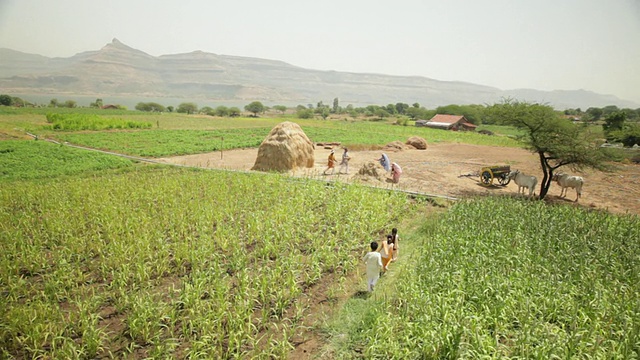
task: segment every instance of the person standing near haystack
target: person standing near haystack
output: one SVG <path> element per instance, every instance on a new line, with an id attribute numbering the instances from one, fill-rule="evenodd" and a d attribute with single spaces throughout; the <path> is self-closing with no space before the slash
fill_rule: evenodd
<path id="1" fill-rule="evenodd" d="M 349 166 L 348 164 L 350 159 L 351 159 L 348 153 L 348 149 L 345 147 L 342 155 L 342 159 L 340 165 L 339 171 L 338 173 L 340 174 L 342 170 L 343 167 L 346 167 L 346 174 L 350 173 L 349 172 Z"/>
<path id="2" fill-rule="evenodd" d="M 399 184 L 400 175 L 402 174 L 402 170 L 400 166 L 396 163 L 394 161 L 391 166 L 391 173 L 393 182 L 397 184 L 398 182 Z"/>
<path id="3" fill-rule="evenodd" d="M 337 161 L 337 160 L 335 157 L 334 150 L 331 150 L 330 154 L 328 158 L 328 164 L 327 168 L 323 171 L 323 175 L 327 175 L 326 173 L 329 169 L 333 170 L 331 172 L 331 175 L 333 175 L 335 170 L 335 165 Z"/>
<path id="4" fill-rule="evenodd" d="M 386 171 L 390 171 L 391 169 L 390 165 L 390 161 L 388 157 L 385 153 L 382 153 L 382 156 L 378 159 L 376 159 L 385 170 Z"/>

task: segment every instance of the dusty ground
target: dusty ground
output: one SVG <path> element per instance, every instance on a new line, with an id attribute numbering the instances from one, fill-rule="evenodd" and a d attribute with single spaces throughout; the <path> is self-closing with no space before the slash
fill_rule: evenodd
<path id="1" fill-rule="evenodd" d="M 493 165 L 510 165 L 512 170 L 518 169 L 527 174 L 536 175 L 541 182 L 542 174 L 537 156 L 525 150 L 462 144 L 430 144 L 427 150 L 407 150 L 396 152 L 387 152 L 392 162 L 396 162 L 402 166 L 403 172 L 399 185 L 394 185 L 384 179 L 380 180 L 371 178 L 366 182 L 372 185 L 386 187 L 396 186 L 401 189 L 459 198 L 477 195 L 504 194 L 516 194 L 517 186 L 512 182 L 505 187 L 499 186 L 484 187 L 479 184 L 477 175 L 471 176 L 460 176 L 470 174 L 477 174 L 482 167 Z M 607 173 L 591 170 L 576 174 L 584 177 L 585 183 L 579 204 L 572 204 L 576 194 L 574 189 L 569 189 L 566 200 L 559 199 L 560 187 L 554 182 L 547 196 L 548 201 L 560 202 L 575 206 L 582 206 L 610 211 L 619 214 L 626 213 L 640 215 L 640 166 L 631 164 L 618 164 L 615 172 Z M 257 149 L 237 150 L 158 159 L 163 162 L 202 167 L 241 170 L 250 170 L 254 163 L 257 155 Z M 349 181 L 356 181 L 355 173 L 367 162 L 373 162 L 380 157 L 382 151 L 349 151 L 351 158 L 349 174 L 322 176 L 329 150 L 317 147 L 315 153 L 315 167 L 311 169 L 298 170 L 293 175 Z M 341 149 L 336 148 L 336 157 L 340 159 Z M 379 166 L 380 174 L 385 172 Z"/>

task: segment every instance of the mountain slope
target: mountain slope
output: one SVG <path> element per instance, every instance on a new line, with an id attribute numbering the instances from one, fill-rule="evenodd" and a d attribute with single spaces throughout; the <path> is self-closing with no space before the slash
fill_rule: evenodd
<path id="1" fill-rule="evenodd" d="M 29 94 L 65 94 L 69 96 L 107 96 L 130 97 L 142 102 L 146 98 L 183 98 L 190 101 L 223 103 L 227 101 L 258 101 L 291 105 L 333 101 L 337 96 L 342 104 L 366 105 L 370 104 L 417 103 L 430 108 L 446 104 L 495 103 L 505 97 L 549 103 L 559 108 L 617 105 L 621 107 L 640 107 L 636 104 L 608 95 L 602 95 L 582 90 L 549 92 L 527 89 L 505 91 L 492 87 L 462 82 L 440 81 L 424 77 L 309 70 L 279 61 L 213 54 L 200 51 L 182 54 L 164 55 L 156 57 L 130 47 L 115 39 L 100 50 L 83 52 L 68 58 L 52 58 L 0 48 L 0 88 L 4 93 Z"/>

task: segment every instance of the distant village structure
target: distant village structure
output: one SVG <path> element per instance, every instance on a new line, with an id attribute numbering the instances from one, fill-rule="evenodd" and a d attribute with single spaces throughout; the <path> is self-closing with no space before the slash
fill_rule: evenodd
<path id="1" fill-rule="evenodd" d="M 459 130 L 466 131 L 475 131 L 477 126 L 469 122 L 464 116 L 458 115 L 437 114 L 429 120 L 416 120 L 415 126 L 421 127 L 422 126 L 441 129 L 457 131 Z"/>

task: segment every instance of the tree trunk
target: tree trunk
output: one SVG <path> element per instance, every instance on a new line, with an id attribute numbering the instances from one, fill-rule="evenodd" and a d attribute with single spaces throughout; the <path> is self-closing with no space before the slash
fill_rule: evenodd
<path id="1" fill-rule="evenodd" d="M 544 199 L 549 189 L 551 182 L 552 176 L 552 172 L 551 168 L 548 163 L 543 151 L 539 151 L 538 154 L 540 159 L 541 167 L 544 175 L 542 180 L 540 184 L 540 193 L 539 198 L 540 200 Z"/>

